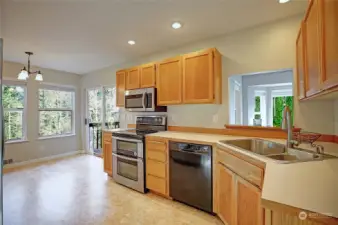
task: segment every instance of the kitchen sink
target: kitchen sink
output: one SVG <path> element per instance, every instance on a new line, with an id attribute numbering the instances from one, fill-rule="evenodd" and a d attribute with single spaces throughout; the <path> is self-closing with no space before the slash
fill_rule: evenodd
<path id="1" fill-rule="evenodd" d="M 243 150 L 249 151 L 262 156 L 269 158 L 278 162 L 285 163 L 303 162 L 328 159 L 332 158 L 336 158 L 336 157 L 324 154 L 321 154 L 307 150 L 302 149 L 288 148 L 284 145 L 270 141 L 259 139 L 243 139 L 241 140 L 235 140 L 219 141 L 224 144 L 225 144 L 242 149 Z"/>
<path id="2" fill-rule="evenodd" d="M 281 154 L 286 153 L 286 147 L 285 145 L 269 141 L 260 139 L 240 139 L 238 140 L 219 141 L 222 143 L 234 146 L 260 155 Z"/>

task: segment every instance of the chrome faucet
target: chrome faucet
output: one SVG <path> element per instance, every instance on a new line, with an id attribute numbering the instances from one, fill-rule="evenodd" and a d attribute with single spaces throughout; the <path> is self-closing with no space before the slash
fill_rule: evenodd
<path id="1" fill-rule="evenodd" d="M 293 147 L 292 134 L 293 136 L 291 121 L 291 115 L 290 110 L 288 106 L 285 106 L 283 112 L 282 129 L 287 131 L 287 142 L 286 144 L 287 148 L 291 148 Z"/>

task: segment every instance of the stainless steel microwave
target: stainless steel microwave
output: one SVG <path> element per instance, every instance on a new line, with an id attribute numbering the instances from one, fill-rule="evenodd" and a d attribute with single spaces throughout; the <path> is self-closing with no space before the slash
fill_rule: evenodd
<path id="1" fill-rule="evenodd" d="M 139 89 L 129 90 L 125 91 L 125 109 L 129 111 L 146 112 L 166 112 L 168 107 L 164 106 L 157 106 L 157 95 L 156 88 L 142 88 L 144 89 Z"/>

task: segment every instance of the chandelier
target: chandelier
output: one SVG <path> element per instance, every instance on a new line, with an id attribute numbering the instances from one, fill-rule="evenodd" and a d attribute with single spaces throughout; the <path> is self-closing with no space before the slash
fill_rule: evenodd
<path id="1" fill-rule="evenodd" d="M 43 77 L 41 71 L 31 71 L 30 64 L 30 56 L 33 55 L 33 52 L 25 52 L 28 56 L 28 62 L 27 71 L 25 66 L 18 75 L 18 79 L 21 80 L 26 80 L 28 79 L 30 75 L 36 74 L 35 79 L 37 81 L 43 81 Z"/>

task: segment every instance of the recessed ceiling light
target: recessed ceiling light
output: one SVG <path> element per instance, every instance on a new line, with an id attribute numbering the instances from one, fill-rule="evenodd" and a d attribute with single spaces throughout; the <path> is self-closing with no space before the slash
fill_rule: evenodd
<path id="1" fill-rule="evenodd" d="M 175 22 L 172 24 L 172 28 L 177 29 L 181 28 L 182 26 L 182 24 L 178 22 Z"/>
<path id="2" fill-rule="evenodd" d="M 135 45 L 136 42 L 132 40 L 130 40 L 129 39 L 128 44 L 132 45 Z"/>
<path id="3" fill-rule="evenodd" d="M 279 4 L 280 2 L 281 4 L 289 2 L 291 0 L 279 0 Z"/>

